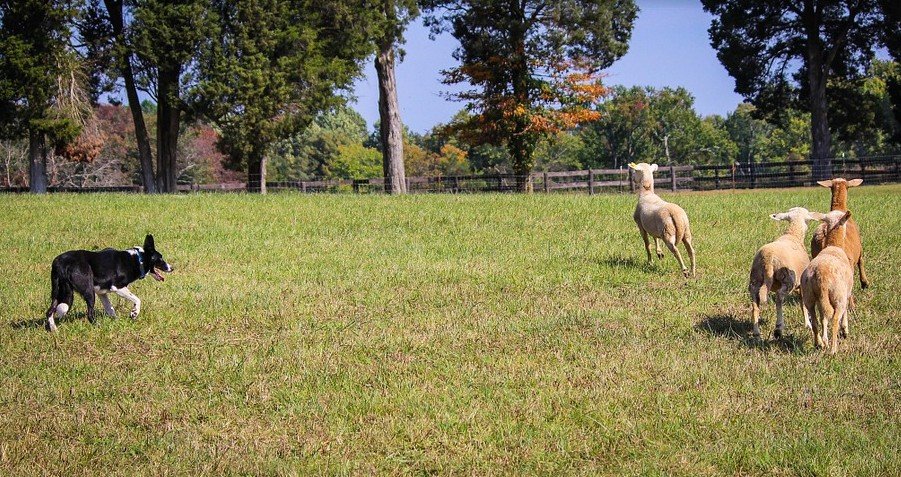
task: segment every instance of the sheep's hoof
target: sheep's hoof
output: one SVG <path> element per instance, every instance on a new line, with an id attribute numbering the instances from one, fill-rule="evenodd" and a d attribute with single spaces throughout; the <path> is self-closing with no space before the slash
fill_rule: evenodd
<path id="1" fill-rule="evenodd" d="M 691 274 L 689 270 L 687 269 L 683 269 L 682 272 L 685 278 L 690 278 L 691 276 Z"/>
<path id="2" fill-rule="evenodd" d="M 783 335 L 782 330 L 782 329 L 777 328 L 776 330 L 775 328 L 773 335 L 775 339 L 781 339 Z"/>
<path id="3" fill-rule="evenodd" d="M 664 257 L 664 253 L 660 251 L 659 250 L 656 254 L 658 259 L 663 259 Z"/>
<path id="4" fill-rule="evenodd" d="M 840 329 L 839 334 L 840 338 L 845 339 L 848 337 L 848 334 L 846 330 L 844 329 Z"/>
<path id="5" fill-rule="evenodd" d="M 867 289 L 869 286 L 869 282 L 867 281 L 861 281 L 861 288 L 863 289 Z"/>

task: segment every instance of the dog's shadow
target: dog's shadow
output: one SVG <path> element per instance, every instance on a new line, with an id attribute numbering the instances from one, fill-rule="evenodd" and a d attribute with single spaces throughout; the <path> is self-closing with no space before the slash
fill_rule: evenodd
<path id="1" fill-rule="evenodd" d="M 15 321 L 9 323 L 10 327 L 17 330 L 28 329 L 42 328 L 49 331 L 49 326 L 46 318 Z M 71 311 L 61 318 L 56 318 L 55 321 L 58 325 L 65 323 L 82 320 L 86 320 L 86 312 L 71 312 Z"/>
<path id="2" fill-rule="evenodd" d="M 752 333 L 753 329 L 752 323 L 746 319 L 739 319 L 731 314 L 716 314 L 707 316 L 695 325 L 694 329 L 700 333 L 704 333 L 717 338 L 722 338 L 736 342 L 745 347 L 765 351 L 771 351 L 796 354 L 801 354 L 805 352 L 806 335 L 802 333 L 788 333 L 779 338 L 771 336 L 754 337 Z"/>

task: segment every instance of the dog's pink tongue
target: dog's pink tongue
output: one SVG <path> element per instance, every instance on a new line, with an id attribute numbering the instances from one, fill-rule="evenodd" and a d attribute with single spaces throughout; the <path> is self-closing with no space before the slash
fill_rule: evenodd
<path id="1" fill-rule="evenodd" d="M 164 277 L 154 269 L 149 273 L 158 281 L 164 281 Z"/>

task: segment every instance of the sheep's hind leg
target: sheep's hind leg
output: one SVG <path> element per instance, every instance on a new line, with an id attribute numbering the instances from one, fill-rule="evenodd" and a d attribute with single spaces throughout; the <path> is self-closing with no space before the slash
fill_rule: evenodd
<path id="1" fill-rule="evenodd" d="M 813 336 L 813 343 L 815 348 L 820 348 L 824 345 L 820 331 L 821 322 L 817 318 L 815 303 L 811 301 L 810 303 L 805 302 L 803 305 L 805 309 L 805 314 L 809 317 L 811 324 L 810 328 Z"/>
<path id="2" fill-rule="evenodd" d="M 861 286 L 862 289 L 865 289 L 869 287 L 869 281 L 866 275 L 864 267 L 864 261 L 863 254 L 862 251 L 857 264 Z"/>
<path id="3" fill-rule="evenodd" d="M 688 253 L 691 265 L 691 275 L 695 277 L 696 271 L 696 264 L 695 251 L 692 244 L 692 239 L 690 235 L 687 235 L 682 239 Z"/>
<path id="4" fill-rule="evenodd" d="M 784 297 L 783 293 L 781 290 L 776 293 L 775 302 L 777 318 L 774 333 L 774 338 L 778 339 L 782 338 L 784 325 L 783 305 Z"/>
<path id="5" fill-rule="evenodd" d="M 749 290 L 751 295 L 752 315 L 753 329 L 752 333 L 755 338 L 759 338 L 760 334 L 759 322 L 760 316 L 759 291 L 751 289 L 753 290 Z"/>
<path id="6" fill-rule="evenodd" d="M 831 346 L 830 353 L 834 355 L 838 350 L 838 344 L 839 328 L 843 326 L 843 318 L 847 313 L 847 304 L 841 305 L 834 307 L 832 319 Z"/>
<path id="7" fill-rule="evenodd" d="M 649 264 L 653 262 L 652 257 L 651 251 L 651 247 L 648 234 L 645 230 L 640 228 L 640 231 L 645 244 L 647 255 L 648 262 Z"/>
<path id="8" fill-rule="evenodd" d="M 846 307 L 842 316 L 842 319 L 840 333 L 840 337 L 844 339 L 849 336 L 849 309 Z"/>
<path id="9" fill-rule="evenodd" d="M 672 252 L 678 261 L 681 268 L 682 272 L 685 277 L 689 277 L 690 273 L 688 269 L 685 265 L 684 261 L 678 249 L 675 244 L 675 240 L 672 236 L 668 239 L 665 239 L 665 242 L 670 251 Z"/>

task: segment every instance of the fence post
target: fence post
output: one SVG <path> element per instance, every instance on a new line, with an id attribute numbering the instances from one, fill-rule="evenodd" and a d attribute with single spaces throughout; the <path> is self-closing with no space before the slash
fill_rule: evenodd
<path id="1" fill-rule="evenodd" d="M 594 171 L 591 169 L 589 169 L 589 176 L 588 183 L 589 195 L 594 195 Z"/>
<path id="2" fill-rule="evenodd" d="M 544 171 L 543 176 L 543 188 L 546 195 L 549 191 L 548 177 L 548 173 Z"/>
<path id="3" fill-rule="evenodd" d="M 752 189 L 756 188 L 756 169 L 755 164 L 752 160 L 749 165 L 750 181 L 751 183 L 750 188 Z"/>
<path id="4" fill-rule="evenodd" d="M 671 187 L 672 191 L 676 191 L 677 189 L 676 173 L 675 166 L 671 164 L 670 169 Z"/>
<path id="5" fill-rule="evenodd" d="M 901 170 L 899 170 L 899 163 L 898 156 L 892 156 L 893 158 L 895 173 L 895 179 L 896 181 L 901 180 Z"/>
<path id="6" fill-rule="evenodd" d="M 720 189 L 720 184 L 719 169 L 717 166 L 715 169 L 714 167 L 715 183 L 715 189 L 718 190 Z"/>
<path id="7" fill-rule="evenodd" d="M 307 192 L 307 186 L 306 181 L 301 181 L 300 183 L 302 192 L 305 193 Z"/>

